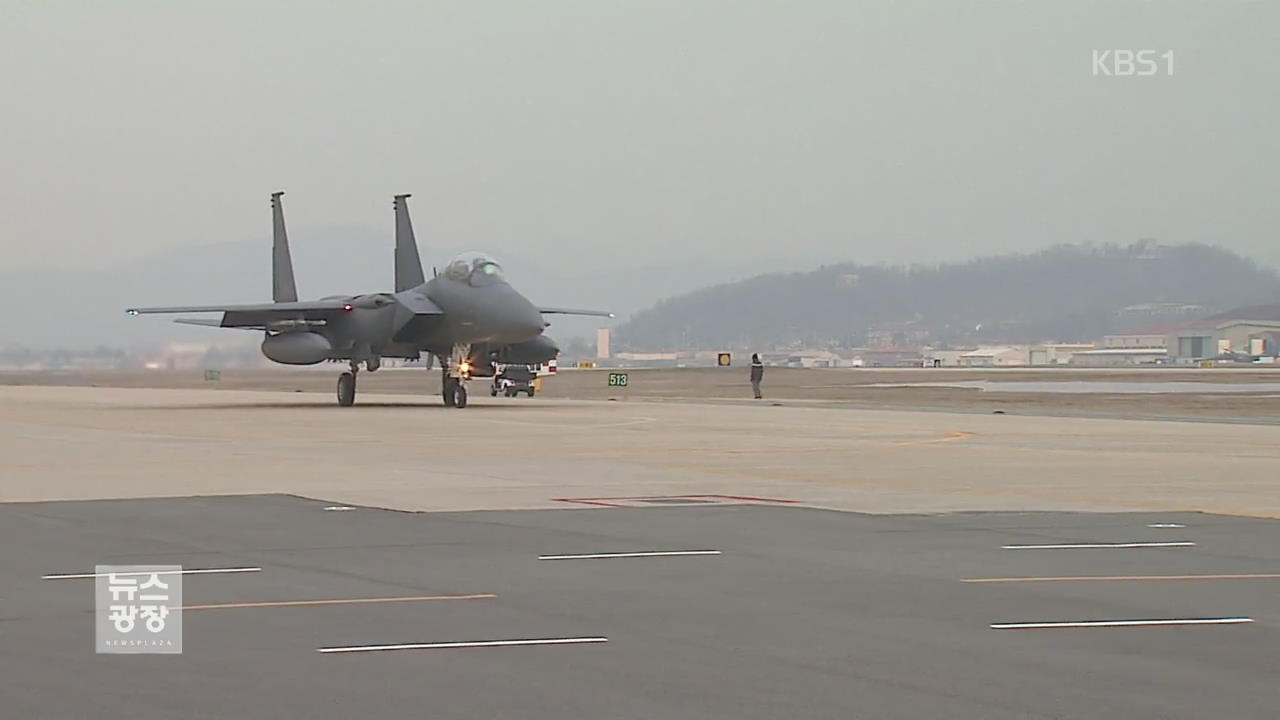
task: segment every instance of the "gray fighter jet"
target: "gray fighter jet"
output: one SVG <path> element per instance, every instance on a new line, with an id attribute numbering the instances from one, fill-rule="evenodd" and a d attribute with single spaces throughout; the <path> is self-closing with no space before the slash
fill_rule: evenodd
<path id="1" fill-rule="evenodd" d="M 130 308 L 129 315 L 160 313 L 222 313 L 221 319 L 181 318 L 177 323 L 264 331 L 261 351 L 271 361 L 291 365 L 312 365 L 327 361 L 347 361 L 350 369 L 337 378 L 337 399 L 340 406 L 354 405 L 358 370 L 377 371 L 383 358 L 427 359 L 428 370 L 434 357 L 440 360 L 444 405 L 461 408 L 467 405 L 467 381 L 474 377 L 492 377 L 495 364 L 539 364 L 557 356 L 559 347 L 542 333 L 548 325 L 543 314 L 565 314 L 613 317 L 609 312 L 535 306 L 506 282 L 499 264 L 482 253 L 468 252 L 453 258 L 439 274 L 426 281 L 406 202 L 410 195 L 395 195 L 395 288 L 393 292 L 328 297 L 315 301 L 298 301 L 281 200 L 282 191 L 271 195 L 273 214 L 273 303 L 234 305 Z"/>

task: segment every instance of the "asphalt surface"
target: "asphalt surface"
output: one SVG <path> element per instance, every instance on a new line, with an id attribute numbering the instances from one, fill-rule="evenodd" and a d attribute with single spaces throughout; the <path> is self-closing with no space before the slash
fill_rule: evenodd
<path id="1" fill-rule="evenodd" d="M 1003 578 L 1280 573 L 1280 521 L 1186 513 L 1081 514 L 1032 512 L 878 516 L 806 508 L 751 505 L 426 513 L 365 509 L 326 511 L 331 502 L 273 495 L 0 504 L 0 717 L 8 718 L 646 718 L 1090 718 L 1268 718 L 1280 713 L 1280 579 L 964 582 Z M 209 608 L 185 613 L 184 655 L 100 655 L 93 653 L 93 580 L 42 580 L 44 574 L 90 571 L 97 564 L 180 564 L 188 568 L 259 566 L 262 572 L 185 577 L 186 605 L 465 595 L 497 597 L 356 604 Z M 1055 630 L 997 630 L 993 622 L 1252 617 L 1252 624 Z M 318 648 L 367 645 L 607 636 L 608 642 L 560 646 L 461 648 L 322 655 Z M 1002 549 L 1004 545 L 1193 541 L 1190 547 L 1114 549 Z M 720 555 L 542 560 L 540 555 L 718 549 Z"/>

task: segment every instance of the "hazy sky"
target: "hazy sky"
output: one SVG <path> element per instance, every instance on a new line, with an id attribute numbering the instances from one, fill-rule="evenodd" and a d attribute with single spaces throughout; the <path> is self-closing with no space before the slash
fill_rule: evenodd
<path id="1" fill-rule="evenodd" d="M 575 270 L 731 255 L 738 260 L 784 256 L 870 261 L 937 260 L 1082 241 L 1210 241 L 1280 265 L 1280 1 L 1100 1 L 753 2 L 738 0 L 475 2 L 0 2 L 0 76 L 4 102 L 0 138 L 0 271 L 39 266 L 103 267 L 163 251 L 262 237 L 269 233 L 268 193 L 284 188 L 295 248 L 308 228 L 385 227 L 387 245 L 352 250 L 390 254 L 391 194 L 411 191 L 420 238 L 482 248 L 495 241 Z M 1174 52 L 1173 75 L 1146 77 L 1095 77 L 1093 50 L 1146 48 Z"/>

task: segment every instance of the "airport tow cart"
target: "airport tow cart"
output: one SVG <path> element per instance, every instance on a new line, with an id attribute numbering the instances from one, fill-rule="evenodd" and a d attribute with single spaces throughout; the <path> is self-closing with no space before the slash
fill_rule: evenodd
<path id="1" fill-rule="evenodd" d="M 496 396 L 500 393 L 507 397 L 514 397 L 524 392 L 529 397 L 534 397 L 536 391 L 534 384 L 536 377 L 535 371 L 528 366 L 520 365 L 509 365 L 502 368 L 500 372 L 495 373 L 490 390 L 492 396 Z"/>

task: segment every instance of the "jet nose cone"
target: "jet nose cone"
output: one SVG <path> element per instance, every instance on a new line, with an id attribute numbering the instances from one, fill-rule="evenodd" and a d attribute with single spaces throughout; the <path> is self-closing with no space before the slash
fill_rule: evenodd
<path id="1" fill-rule="evenodd" d="M 532 335 L 540 335 L 544 330 L 547 324 L 539 311 L 530 305 L 530 312 L 522 319 L 521 324 L 524 329 Z"/>
<path id="2" fill-rule="evenodd" d="M 546 325 L 540 312 L 528 299 L 506 283 L 484 288 L 486 301 L 492 320 L 492 339 L 507 342 L 521 342 L 533 339 L 541 334 Z"/>
<path id="3" fill-rule="evenodd" d="M 526 339 L 535 337 L 541 334 L 546 326 L 546 323 L 538 309 L 522 297 L 518 308 L 510 318 L 511 333 Z"/>

